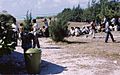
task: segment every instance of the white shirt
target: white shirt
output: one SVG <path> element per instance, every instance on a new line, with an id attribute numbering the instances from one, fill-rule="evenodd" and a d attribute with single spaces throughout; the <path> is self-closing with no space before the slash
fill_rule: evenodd
<path id="1" fill-rule="evenodd" d="M 76 31 L 71 29 L 70 31 L 70 35 L 71 33 L 73 35 L 75 32 Z"/>
<path id="2" fill-rule="evenodd" d="M 104 18 L 103 21 L 104 24 L 106 22 L 106 18 Z"/>
<path id="3" fill-rule="evenodd" d="M 111 20 L 112 24 L 115 24 L 115 18 L 112 18 Z"/>
<path id="4" fill-rule="evenodd" d="M 80 32 L 78 28 L 75 28 L 75 34 L 76 36 L 79 35 Z"/>
<path id="5" fill-rule="evenodd" d="M 105 30 L 106 32 L 110 31 L 109 24 L 109 22 L 106 22 L 105 26 Z"/>
<path id="6" fill-rule="evenodd" d="M 35 31 L 39 30 L 40 27 L 39 26 L 37 23 L 34 23 L 33 27 L 33 31 Z"/>

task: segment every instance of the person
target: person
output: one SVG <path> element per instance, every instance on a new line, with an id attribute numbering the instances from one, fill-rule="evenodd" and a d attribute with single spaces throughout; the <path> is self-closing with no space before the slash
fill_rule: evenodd
<path id="1" fill-rule="evenodd" d="M 96 24 L 94 19 L 90 24 L 90 30 L 89 35 L 91 35 L 92 35 L 92 38 L 95 38 L 95 33 L 96 27 L 95 29 Z M 87 38 L 88 36 L 88 35 L 86 36 Z"/>
<path id="2" fill-rule="evenodd" d="M 24 48 L 24 53 L 30 48 L 32 48 L 34 44 L 33 43 L 32 41 L 34 41 L 34 36 L 31 32 L 24 29 L 23 30 L 21 33 L 22 46 L 23 50 Z"/>
<path id="3" fill-rule="evenodd" d="M 20 23 L 19 28 L 18 39 L 19 39 L 18 42 L 19 40 L 18 44 L 21 45 L 22 40 L 21 39 L 21 34 L 23 31 L 24 30 L 23 23 Z"/>
<path id="4" fill-rule="evenodd" d="M 75 36 L 80 36 L 80 32 L 81 32 L 79 27 L 75 27 Z"/>
<path id="5" fill-rule="evenodd" d="M 110 19 L 108 17 L 106 20 L 105 26 L 105 30 L 106 34 L 105 43 L 107 43 L 109 38 L 109 35 L 114 43 L 115 41 L 111 32 L 110 25 Z"/>
<path id="6" fill-rule="evenodd" d="M 83 26 L 82 30 L 81 28 L 82 34 L 88 34 L 89 32 L 89 31 L 88 27 L 84 26 Z"/>
<path id="7" fill-rule="evenodd" d="M 113 17 L 111 20 L 112 25 L 114 26 L 115 24 L 116 19 Z"/>
<path id="8" fill-rule="evenodd" d="M 20 23 L 19 29 L 19 33 L 23 32 L 23 23 Z"/>
<path id="9" fill-rule="evenodd" d="M 49 28 L 47 19 L 45 17 L 44 21 L 45 27 L 45 37 L 49 37 Z"/>
<path id="10" fill-rule="evenodd" d="M 73 36 L 75 35 L 75 31 L 74 27 L 71 27 L 70 31 L 70 35 Z"/>
<path id="11" fill-rule="evenodd" d="M 48 27 L 47 29 L 44 25 L 42 28 L 43 33 L 43 37 L 49 37 L 49 32 Z"/>
<path id="12" fill-rule="evenodd" d="M 18 40 L 17 42 L 18 34 L 18 25 L 15 23 L 17 22 L 13 23 L 12 24 L 13 36 L 13 42 L 14 40 L 16 47 L 18 42 Z"/>
<path id="13" fill-rule="evenodd" d="M 33 27 L 33 33 L 35 37 L 34 36 L 35 40 L 33 44 L 34 44 L 34 47 L 32 48 L 35 48 L 37 44 L 38 49 L 39 47 L 40 49 L 40 46 L 38 38 L 39 35 L 36 33 L 38 32 L 40 27 L 39 26 L 36 21 L 36 19 L 33 19 L 33 24 L 32 29 Z"/>
<path id="14" fill-rule="evenodd" d="M 48 26 L 52 25 L 51 24 L 51 22 L 52 18 L 50 17 L 48 21 Z"/>
<path id="15" fill-rule="evenodd" d="M 44 20 L 45 27 L 48 28 L 48 22 L 46 18 Z"/>

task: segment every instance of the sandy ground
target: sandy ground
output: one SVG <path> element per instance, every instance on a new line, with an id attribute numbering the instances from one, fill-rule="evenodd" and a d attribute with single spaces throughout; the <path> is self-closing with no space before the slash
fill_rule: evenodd
<path id="1" fill-rule="evenodd" d="M 120 75 L 120 32 L 112 32 L 116 41 L 116 43 L 113 43 L 110 38 L 108 42 L 109 43 L 104 43 L 105 35 L 105 33 L 98 33 L 96 34 L 96 38 L 92 39 L 90 36 L 86 38 L 85 36 L 76 37 L 72 37 L 64 38 L 69 41 L 63 42 L 54 43 L 50 38 L 39 38 L 40 46 L 41 44 L 42 55 L 41 60 L 42 58 L 41 66 L 40 75 Z M 27 72 L 25 68 L 24 58 L 23 55 L 23 51 L 21 47 L 19 46 L 17 46 L 15 52 L 13 52 L 11 57 L 12 58 L 12 60 L 7 58 L 11 58 L 8 56 L 5 56 L 6 59 L 0 59 L 0 61 L 7 64 L 11 62 L 9 61 L 14 61 L 12 63 L 7 70 L 5 69 L 3 73 L 14 74 L 27 74 Z M 2 72 L 0 69 L 0 73 L 2 74 Z M 16 63 L 17 65 L 17 66 L 15 65 Z M 6 61 L 7 59 L 8 61 Z M 0 67 L 1 69 L 1 65 Z"/>
<path id="2" fill-rule="evenodd" d="M 105 35 L 105 33 L 98 33 L 97 32 L 95 40 L 90 37 L 86 38 L 85 36 L 75 37 L 69 37 L 65 39 L 69 41 L 70 42 L 63 42 L 65 43 L 58 42 L 60 43 L 54 43 L 51 39 L 47 38 L 39 38 L 41 46 L 42 52 L 42 56 L 41 71 L 40 75 L 120 75 L 120 39 L 120 32 L 113 32 L 114 36 L 116 40 L 116 43 L 112 43 L 111 39 L 109 39 L 109 43 L 104 43 Z"/>

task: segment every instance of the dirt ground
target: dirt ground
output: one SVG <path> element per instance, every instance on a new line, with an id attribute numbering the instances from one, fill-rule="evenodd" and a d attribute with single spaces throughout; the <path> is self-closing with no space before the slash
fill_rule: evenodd
<path id="1" fill-rule="evenodd" d="M 77 37 L 69 37 L 65 38 L 67 41 L 55 43 L 49 38 L 39 38 L 39 40 L 42 52 L 41 59 L 42 60 L 40 70 L 40 75 L 120 75 L 120 31 L 116 32 L 112 32 L 113 35 L 116 41 L 116 43 L 113 43 L 109 37 L 108 43 L 104 43 L 105 38 L 105 34 L 104 32 L 98 33 L 96 33 L 96 38 L 92 39 L 89 35 L 89 37 L 86 37 L 86 35 L 84 35 Z M 14 59 L 15 62 L 11 64 L 17 64 L 17 67 L 14 68 L 14 67 L 10 65 L 10 67 L 8 71 L 8 73 L 17 74 L 27 74 L 27 72 L 25 68 L 24 56 L 23 55 L 23 50 L 20 45 L 20 43 L 17 44 L 20 46 L 16 47 L 15 53 L 12 53 L 12 57 L 10 57 Z M 70 26 L 72 26 L 72 24 L 75 26 L 82 25 L 79 23 L 72 23 L 71 22 Z M 3 58 L 4 59 L 0 59 L 0 61 L 3 61 L 3 64 L 7 59 L 9 62 L 9 56 L 5 57 L 6 58 L 7 58 L 6 60 Z M 6 67 L 4 71 L 6 74 Z M 11 71 L 15 71 L 16 72 L 11 72 Z M 1 70 L 0 73 L 2 74 Z M 10 69 L 13 68 L 13 70 Z M 8 63 L 7 61 L 6 63 Z M 2 68 L 1 66 L 0 68 Z"/>
<path id="2" fill-rule="evenodd" d="M 116 43 L 113 43 L 109 37 L 109 43 L 104 43 L 105 35 L 105 33 L 98 33 L 96 34 L 96 38 L 92 39 L 91 37 L 87 37 L 87 39 L 85 36 L 75 37 L 69 37 L 64 39 L 68 40 L 68 41 L 61 43 L 62 42 L 56 43 L 51 40 L 52 39 L 46 38 L 39 38 L 41 46 L 42 54 L 41 72 L 40 75 L 120 75 L 120 32 L 112 32 L 116 41 Z"/>

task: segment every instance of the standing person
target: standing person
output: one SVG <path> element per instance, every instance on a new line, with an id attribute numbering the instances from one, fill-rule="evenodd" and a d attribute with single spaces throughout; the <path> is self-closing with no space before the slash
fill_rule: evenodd
<path id="1" fill-rule="evenodd" d="M 51 24 L 51 16 L 48 21 L 48 26 L 52 25 Z"/>
<path id="2" fill-rule="evenodd" d="M 18 36 L 19 42 L 18 44 L 20 45 L 22 41 L 21 38 L 21 34 L 24 30 L 23 23 L 20 23 Z"/>
<path id="3" fill-rule="evenodd" d="M 24 48 L 24 53 L 30 48 L 31 48 L 35 45 L 31 42 L 34 41 L 34 35 L 29 31 L 27 31 L 23 29 L 23 31 L 21 33 L 22 46 L 23 50 Z"/>
<path id="4" fill-rule="evenodd" d="M 17 43 L 18 33 L 18 25 L 16 23 L 16 22 L 12 24 L 13 36 L 13 41 L 15 42 L 16 46 L 17 46 L 18 41 Z"/>
<path id="5" fill-rule="evenodd" d="M 96 24 L 94 19 L 90 24 L 90 30 L 89 35 L 91 35 L 92 35 L 92 38 L 95 38 L 95 33 L 96 27 L 95 29 Z M 86 36 L 87 38 L 88 36 L 88 35 Z"/>
<path id="6" fill-rule="evenodd" d="M 39 35 L 36 33 L 38 32 L 40 28 L 36 21 L 36 19 L 33 19 L 33 28 L 32 26 L 33 30 L 33 33 L 35 37 L 34 36 L 35 41 L 33 42 L 34 46 L 33 48 L 37 47 L 36 46 L 36 44 L 39 49 L 40 47 L 40 46 L 38 38 Z"/>
<path id="7" fill-rule="evenodd" d="M 46 18 L 44 20 L 45 27 L 48 28 L 48 22 Z"/>
<path id="8" fill-rule="evenodd" d="M 105 30 L 106 34 L 105 43 L 109 42 L 108 41 L 109 35 L 114 43 L 115 41 L 111 32 L 110 25 L 110 19 L 108 17 L 106 20 L 105 26 Z"/>
<path id="9" fill-rule="evenodd" d="M 19 29 L 19 33 L 22 33 L 23 31 L 23 27 L 24 29 L 23 24 L 24 23 L 20 23 Z"/>
<path id="10" fill-rule="evenodd" d="M 49 37 L 49 28 L 47 19 L 45 17 L 44 21 L 45 27 L 45 36 L 48 37 Z"/>

